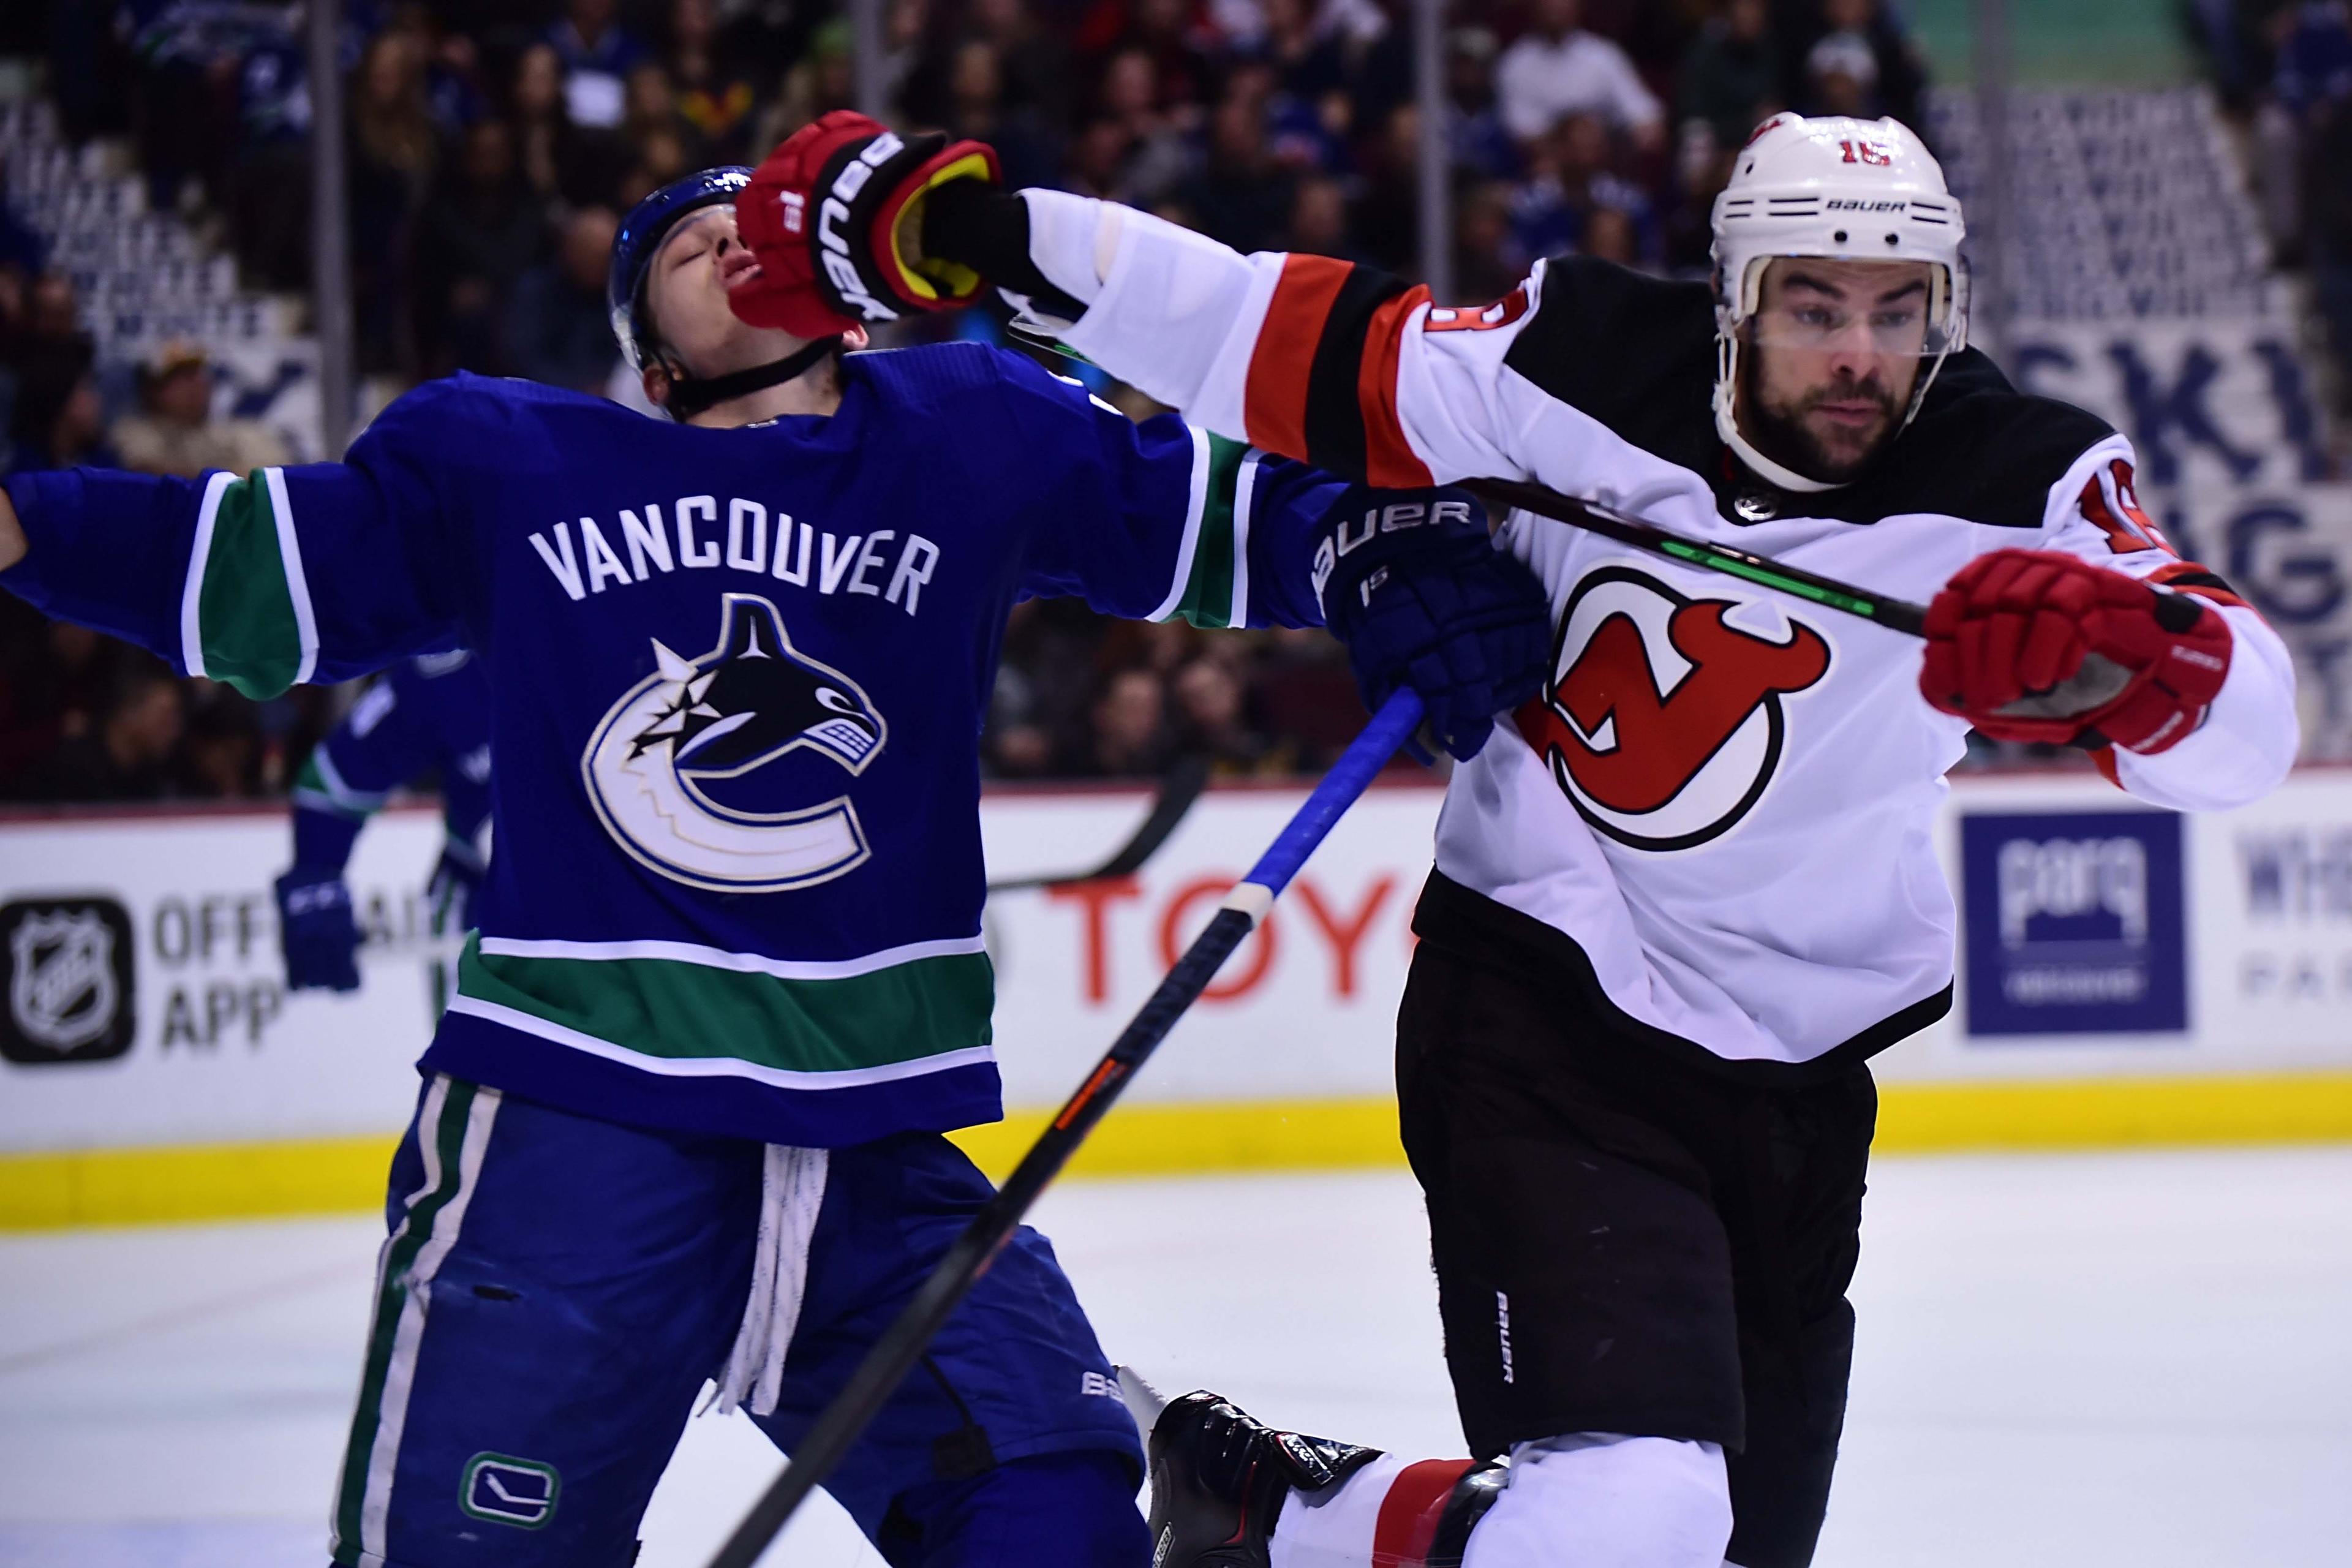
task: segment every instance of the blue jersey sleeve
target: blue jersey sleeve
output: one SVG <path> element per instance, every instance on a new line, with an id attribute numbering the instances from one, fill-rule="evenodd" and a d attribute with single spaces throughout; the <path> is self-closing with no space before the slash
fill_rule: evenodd
<path id="1" fill-rule="evenodd" d="M 362 824 L 401 785 L 437 769 L 450 837 L 469 845 L 488 813 L 489 735 L 487 684 L 478 662 L 460 651 L 402 662 L 362 696 L 341 724 L 319 744 L 299 774 L 293 790 L 297 864 L 340 870 Z"/>
<path id="2" fill-rule="evenodd" d="M 1314 549 L 1326 515 L 1347 489 L 1343 482 L 1321 472 L 1205 432 L 1170 414 L 1137 423 L 1073 383 L 1052 375 L 1024 359 L 1006 354 L 1004 380 L 1022 449 L 1046 492 L 1034 506 L 1022 586 L 1024 596 L 1080 596 L 1100 612 L 1134 619 L 1183 618 L 1201 626 L 1320 626 L 1323 618 L 1311 581 Z"/>
<path id="3" fill-rule="evenodd" d="M 360 439 L 342 463 L 262 468 L 244 477 L 215 471 L 192 480 L 81 468 L 17 475 L 8 485 L 30 548 L 0 582 L 43 613 L 121 637 L 163 657 L 184 673 L 215 678 L 257 699 L 275 696 L 295 683 L 349 679 L 410 654 L 455 643 L 474 552 L 465 547 L 461 510 L 448 503 L 445 461 L 457 395 L 436 382 L 395 402 Z"/>

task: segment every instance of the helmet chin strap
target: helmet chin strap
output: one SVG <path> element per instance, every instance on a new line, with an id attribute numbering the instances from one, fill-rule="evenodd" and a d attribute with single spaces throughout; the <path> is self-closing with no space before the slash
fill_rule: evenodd
<path id="1" fill-rule="evenodd" d="M 715 377 L 686 377 L 672 372 L 670 391 L 664 405 L 675 420 L 682 422 L 719 404 L 794 379 L 822 361 L 841 352 L 843 338 L 838 335 L 816 340 L 782 360 Z"/>

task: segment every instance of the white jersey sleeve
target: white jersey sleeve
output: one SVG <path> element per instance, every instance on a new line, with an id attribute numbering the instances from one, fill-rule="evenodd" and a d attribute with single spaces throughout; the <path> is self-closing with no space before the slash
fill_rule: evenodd
<path id="1" fill-rule="evenodd" d="M 1505 367 L 1505 354 L 1540 308 L 1544 265 L 1504 300 L 1481 310 L 1433 308 L 1425 287 L 1408 288 L 1381 271 L 1318 256 L 1272 253 L 1246 256 L 1150 216 L 1121 209 L 1117 243 L 1097 294 L 1066 341 L 1110 372 L 1219 433 L 1380 486 L 1418 488 L 1466 477 L 1530 478 L 1536 471 L 1523 458 L 1529 427 L 1561 405 Z M 1032 207 L 1081 199 L 1028 192 Z"/>
<path id="2" fill-rule="evenodd" d="M 2250 803 L 2277 786 L 2294 763 L 2299 742 L 2293 661 L 2281 637 L 2219 575 L 2181 555 L 2139 505 L 2134 485 L 2135 458 L 2127 439 L 2116 435 L 2087 449 L 2050 492 L 2042 545 L 2208 603 L 2229 626 L 2232 645 L 2229 675 L 2198 731 L 2159 753 L 2143 755 L 2117 749 L 2098 753 L 2102 770 L 2131 794 L 2156 805 L 2184 810 L 2224 809 Z"/>

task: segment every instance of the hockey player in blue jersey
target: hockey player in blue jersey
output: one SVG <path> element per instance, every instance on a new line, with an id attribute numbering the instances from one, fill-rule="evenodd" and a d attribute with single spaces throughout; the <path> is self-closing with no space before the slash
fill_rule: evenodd
<path id="1" fill-rule="evenodd" d="M 800 336 L 739 319 L 732 297 L 764 280 L 737 236 L 738 169 L 696 175 L 656 193 L 626 218 L 614 250 L 614 327 L 670 424 L 565 391 L 461 375 L 415 389 L 383 413 L 341 462 L 180 480 L 83 470 L 16 477 L 0 510 L 0 583 L 51 615 L 105 628 L 255 695 L 351 676 L 453 643 L 476 649 L 492 689 L 494 853 L 455 995 L 421 1064 L 426 1084 L 393 1172 L 375 1315 L 332 1524 L 338 1564 L 620 1566 L 632 1561 L 638 1519 L 706 1378 L 788 1450 L 991 1190 L 942 1132 L 1001 1115 L 991 1040 L 976 743 L 1008 611 L 1024 596 L 1077 595 L 1109 614 L 1243 626 L 1334 623 L 1372 698 L 1408 683 L 1426 700 L 1438 742 L 1466 756 L 1534 686 L 1549 641 L 1540 590 L 1491 545 L 1475 507 L 1450 493 L 1377 497 L 1162 417 L 1137 425 L 1018 356 L 971 344 L 849 356 L 854 330 Z M 1046 1241 L 1026 1229 L 1007 1247 L 830 1484 L 888 1561 L 933 1568 L 1141 1568 L 1150 1550 L 1134 1500 L 1141 1453 L 1108 1364 Z M 945 167 L 964 152 L 932 138 L 899 152 Z"/>
<path id="2" fill-rule="evenodd" d="M 294 864 L 275 884 L 288 989 L 357 990 L 360 981 L 355 954 L 362 942 L 344 871 L 359 831 L 395 788 L 431 770 L 438 773 L 446 839 L 428 883 L 427 902 L 435 936 L 467 931 L 486 865 L 479 836 L 489 813 L 489 692 L 479 664 L 464 649 L 422 655 L 393 666 L 311 752 L 292 789 Z"/>

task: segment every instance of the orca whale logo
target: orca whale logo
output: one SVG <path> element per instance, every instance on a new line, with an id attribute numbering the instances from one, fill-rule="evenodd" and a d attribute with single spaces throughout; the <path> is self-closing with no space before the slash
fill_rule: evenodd
<path id="1" fill-rule="evenodd" d="M 583 772 L 601 821 L 632 858 L 665 876 L 698 888 L 731 892 L 784 891 L 833 879 L 861 865 L 871 853 L 855 807 L 845 795 L 790 813 L 751 813 L 721 805 L 708 793 L 708 783 L 745 775 L 799 748 L 813 751 L 856 776 L 882 751 L 888 734 L 886 721 L 856 680 L 793 648 L 775 605 L 762 596 L 724 594 L 719 638 L 709 653 L 691 660 L 654 640 L 655 672 L 626 692 L 599 722 L 583 758 Z"/>

